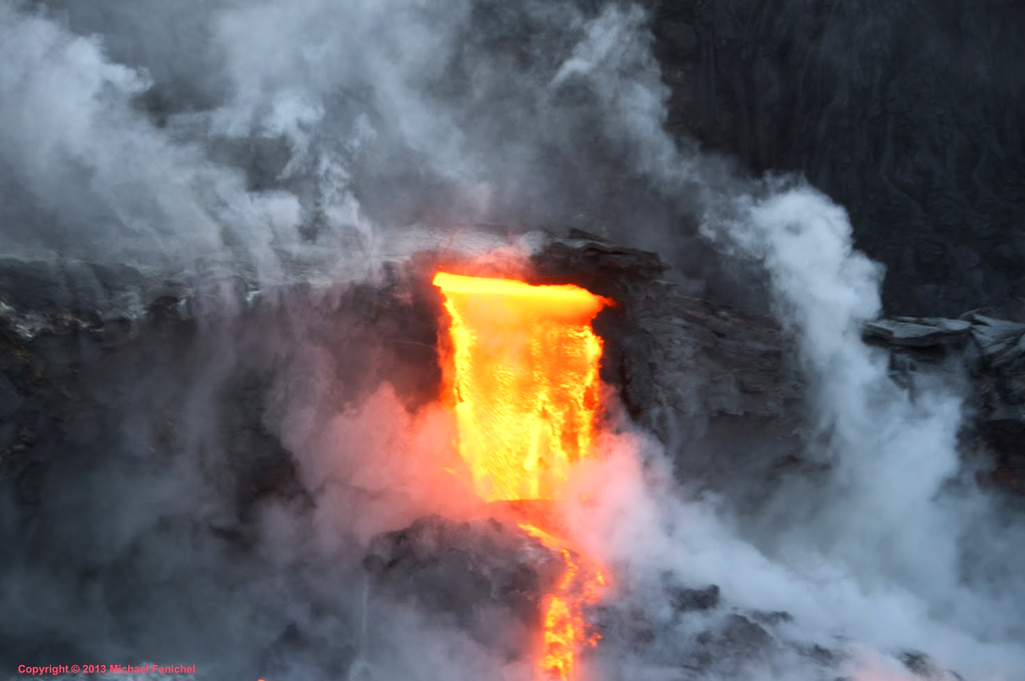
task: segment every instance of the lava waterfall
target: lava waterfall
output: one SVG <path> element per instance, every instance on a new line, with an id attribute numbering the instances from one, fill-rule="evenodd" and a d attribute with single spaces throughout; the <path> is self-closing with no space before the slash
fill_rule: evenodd
<path id="1" fill-rule="evenodd" d="M 577 286 L 534 286 L 515 280 L 472 277 L 439 272 L 432 281 L 445 295 L 445 308 L 450 316 L 453 398 L 458 421 L 458 450 L 470 469 L 475 493 L 487 502 L 515 501 L 544 502 L 557 498 L 574 462 L 593 454 L 595 412 L 598 408 L 599 371 L 602 343 L 591 327 L 591 321 L 609 301 Z M 544 608 L 544 632 L 538 672 L 545 678 L 574 679 L 574 657 L 581 646 L 595 640 L 587 635 L 582 610 L 587 601 L 595 600 L 605 580 L 600 570 L 585 558 L 574 556 L 569 538 L 557 536 L 551 517 L 537 503 L 519 506 L 528 521 L 519 526 L 549 547 L 560 550 L 567 566 L 555 592 L 547 596 Z"/>

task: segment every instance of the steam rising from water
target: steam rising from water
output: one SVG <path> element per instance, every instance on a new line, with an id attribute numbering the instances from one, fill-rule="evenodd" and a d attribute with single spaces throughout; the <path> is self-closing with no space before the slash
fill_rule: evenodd
<path id="1" fill-rule="evenodd" d="M 640 8 L 617 4 L 587 9 L 567 2 L 475 3 L 464 1 L 139 2 L 110 11 L 97 3 L 0 1 L 0 180 L 7 189 L 0 210 L 3 253 L 23 258 L 73 258 L 128 263 L 156 276 L 196 280 L 238 274 L 261 286 L 313 272 L 333 280 L 371 277 L 408 231 L 491 220 L 528 226 L 577 225 L 668 255 L 694 293 L 710 293 L 738 262 L 767 281 L 774 312 L 798 342 L 815 431 L 808 457 L 830 467 L 823 478 L 795 477 L 754 514 L 736 515 L 721 499 L 689 498 L 671 478 L 663 453 L 628 426 L 607 441 L 608 459 L 576 481 L 599 506 L 568 511 L 597 554 L 619 564 L 639 603 L 660 602 L 659 574 L 669 571 L 686 584 L 719 583 L 728 606 L 793 614 L 773 635 L 848 651 L 849 673 L 866 681 L 907 677 L 888 655 L 917 648 L 974 679 L 1025 679 L 1024 577 L 1021 521 L 1001 517 L 959 472 L 956 439 L 962 411 L 955 385 L 921 379 L 911 390 L 893 384 L 883 356 L 861 344 L 858 324 L 879 314 L 880 269 L 853 249 L 846 212 L 801 183 L 742 179 L 724 162 L 675 142 L 664 129 L 666 97 Z M 132 644 L 197 654 L 233 669 L 248 669 L 291 621 L 320 646 L 283 656 L 282 679 L 337 678 L 338 657 L 357 655 L 368 678 L 443 678 L 524 677 L 530 670 L 497 662 L 451 626 L 420 613 L 378 605 L 368 619 L 357 562 L 367 537 L 429 512 L 464 512 L 438 503 L 434 471 L 443 470 L 452 423 L 429 407 L 412 416 L 387 387 L 354 401 L 337 395 L 346 374 L 325 345 L 348 340 L 307 335 L 323 308 L 291 309 L 289 324 L 261 336 L 259 351 L 234 336 L 226 319 L 224 348 L 194 361 L 195 381 L 128 366 L 120 390 L 149 393 L 112 438 L 131 464 L 81 473 L 80 488 L 49 510 L 43 525 L 61 536 L 67 565 L 147 576 L 80 596 L 72 567 L 40 568 L 28 547 L 1 561 L 7 602 L 0 632 L 48 636 L 95 655 L 131 655 Z M 256 554 L 238 560 L 188 528 L 213 525 L 228 511 L 212 471 L 228 465 L 214 406 L 231 370 L 246 363 L 287 368 L 264 424 L 294 455 L 314 510 L 293 499 L 258 508 Z M 819 664 L 782 647 L 773 659 L 737 668 L 713 665 L 712 678 L 821 678 Z M 154 409 L 179 403 L 182 456 L 170 465 L 147 463 L 143 441 L 157 428 Z M 656 674 L 650 661 L 625 657 L 597 662 L 608 679 Z M 711 623 L 702 618 L 666 625 L 658 644 L 665 654 Z M 217 602 L 213 624 L 197 632 L 181 625 L 196 619 L 181 602 Z M 13 524 L 3 524 L 4 544 L 28 545 Z M 14 598 L 16 593 L 53 593 L 50 603 Z M 0 659 L 18 664 L 17 642 Z M 178 595 L 152 600 L 155 585 Z M 85 539 L 68 529 L 86 523 Z M 710 266 L 709 243 L 721 254 Z"/>

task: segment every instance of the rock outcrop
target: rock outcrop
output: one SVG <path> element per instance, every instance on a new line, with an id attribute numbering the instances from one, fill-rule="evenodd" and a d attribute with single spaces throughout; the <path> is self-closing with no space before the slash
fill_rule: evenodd
<path id="1" fill-rule="evenodd" d="M 418 520 L 407 528 L 377 536 L 371 543 L 363 563 L 374 579 L 374 589 L 393 598 L 413 598 L 431 612 L 452 614 L 458 624 L 490 646 L 512 657 L 530 650 L 543 619 L 542 599 L 555 588 L 566 567 L 562 556 L 514 525 L 503 524 L 495 520 L 452 521 L 434 516 Z"/>
<path id="2" fill-rule="evenodd" d="M 1019 122 L 1025 112 L 1025 91 L 1020 64 L 1025 55 L 1019 36 L 1025 26 L 1025 7 L 1015 2 L 948 2 L 940 4 L 901 0 L 875 5 L 841 0 L 829 3 L 733 0 L 648 0 L 655 52 L 662 67 L 662 78 L 670 89 L 669 126 L 683 138 L 694 137 L 710 148 L 723 150 L 756 172 L 798 171 L 851 212 L 857 247 L 888 267 L 882 295 L 889 314 L 957 315 L 976 306 L 1001 305 L 1022 311 L 1025 283 L 1021 263 L 1025 258 L 1025 154 Z"/>
<path id="3" fill-rule="evenodd" d="M 1019 494 L 1025 494 L 1025 324 L 998 319 L 980 312 L 970 312 L 955 320 L 936 318 L 897 318 L 869 323 L 864 330 L 868 341 L 888 347 L 892 355 L 896 373 L 914 371 L 919 366 L 934 366 L 942 362 L 952 362 L 968 375 L 971 392 L 968 402 L 972 414 L 967 430 L 968 440 L 993 459 L 982 463 L 981 479 L 1012 489 Z"/>

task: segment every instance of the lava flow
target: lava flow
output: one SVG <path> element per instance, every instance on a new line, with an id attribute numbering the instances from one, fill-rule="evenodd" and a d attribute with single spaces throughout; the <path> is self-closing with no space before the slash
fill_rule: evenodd
<path id="1" fill-rule="evenodd" d="M 575 285 L 535 286 L 516 280 L 472 277 L 438 272 L 432 282 L 442 291 L 449 316 L 454 374 L 452 384 L 459 435 L 458 450 L 469 467 L 475 492 L 488 503 L 556 500 L 574 462 L 592 455 L 599 385 L 598 373 L 603 344 L 590 325 L 592 320 L 609 301 Z M 605 580 L 597 566 L 574 550 L 568 538 L 559 537 L 537 505 L 521 529 L 562 554 L 567 568 L 554 593 L 547 594 L 544 605 L 544 636 L 537 669 L 543 679 L 572 680 L 576 653 L 595 640 L 587 636 L 582 607 L 596 600 Z M 531 505 L 519 505 L 521 513 Z"/>

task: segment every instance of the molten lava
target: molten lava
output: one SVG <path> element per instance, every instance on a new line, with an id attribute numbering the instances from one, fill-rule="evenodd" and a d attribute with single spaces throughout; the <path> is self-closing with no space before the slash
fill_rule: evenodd
<path id="1" fill-rule="evenodd" d="M 587 605 L 596 602 L 600 595 L 600 588 L 606 585 L 603 573 L 591 562 L 582 559 L 557 538 L 532 525 L 521 523 L 519 527 L 551 548 L 558 548 L 567 566 L 564 574 L 554 593 L 547 596 L 544 606 L 544 628 L 543 655 L 539 667 L 540 672 L 548 678 L 561 680 L 573 678 L 573 665 L 576 652 L 582 645 L 594 645 L 600 637 L 596 634 L 588 635 L 583 610 Z"/>
<path id="2" fill-rule="evenodd" d="M 459 431 L 459 452 L 470 466 L 476 493 L 487 501 L 555 498 L 572 462 L 591 454 L 594 415 L 598 404 L 598 365 L 602 350 L 601 340 L 592 332 L 590 322 L 607 301 L 577 286 L 533 286 L 514 280 L 480 278 L 438 273 L 432 282 L 444 292 L 446 308 L 451 317 L 455 397 Z"/>
<path id="3" fill-rule="evenodd" d="M 454 374 L 452 381 L 459 436 L 458 449 L 470 470 L 476 494 L 488 502 L 509 502 L 557 499 L 573 462 L 593 455 L 594 423 L 600 389 L 598 373 L 603 342 L 594 333 L 590 322 L 609 301 L 576 286 L 534 286 L 515 280 L 472 277 L 439 272 L 432 282 L 442 291 L 449 316 Z M 596 600 L 604 579 L 599 569 L 571 548 L 569 541 L 539 527 L 547 522 L 539 512 L 519 527 L 548 546 L 561 552 L 567 568 L 555 592 L 545 597 L 544 633 L 538 671 L 544 678 L 565 680 L 572 679 L 576 651 L 595 640 L 587 635 L 582 612 L 585 605 Z"/>

